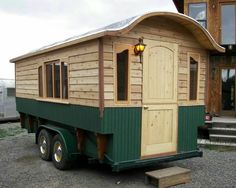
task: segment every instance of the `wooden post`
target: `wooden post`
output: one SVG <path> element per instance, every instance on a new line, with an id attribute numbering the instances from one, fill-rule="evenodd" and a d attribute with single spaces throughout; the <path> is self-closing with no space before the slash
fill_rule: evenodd
<path id="1" fill-rule="evenodd" d="M 98 156 L 99 160 L 103 160 L 104 158 L 105 151 L 106 149 L 107 139 L 106 135 L 98 134 L 97 135 L 97 144 Z"/>
<path id="2" fill-rule="evenodd" d="M 104 70 L 103 53 L 103 39 L 101 38 L 99 38 L 99 105 L 100 117 L 103 117 L 104 107 Z"/>
<path id="3" fill-rule="evenodd" d="M 84 143 L 84 137 L 85 139 L 84 132 L 84 131 L 80 129 L 76 129 L 76 133 L 77 143 L 77 149 L 81 152 L 82 152 Z"/>

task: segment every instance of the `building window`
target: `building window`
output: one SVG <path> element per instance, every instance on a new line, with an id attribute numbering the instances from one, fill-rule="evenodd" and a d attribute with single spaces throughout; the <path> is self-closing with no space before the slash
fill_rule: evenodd
<path id="1" fill-rule="evenodd" d="M 198 84 L 198 77 L 199 61 L 199 55 L 197 55 L 193 54 L 195 55 L 190 55 L 189 58 L 189 100 L 197 100 Z"/>
<path id="2" fill-rule="evenodd" d="M 202 26 L 205 28 L 207 28 L 207 8 L 206 3 L 193 3 L 189 4 L 189 16 L 198 21 L 201 25 Z"/>
<path id="3" fill-rule="evenodd" d="M 46 83 L 46 97 L 53 98 L 57 98 L 68 99 L 68 73 L 67 63 L 62 62 L 58 61 L 56 61 L 52 62 L 46 63 L 45 67 Z M 40 88 L 41 88 L 43 83 L 42 81 L 39 87 Z M 39 78 L 41 73 L 39 71 Z M 39 93 L 40 95 L 40 90 Z"/>
<path id="4" fill-rule="evenodd" d="M 128 101 L 128 95 L 129 71 L 128 72 L 129 66 L 129 51 L 128 49 L 124 49 L 118 53 L 116 53 L 116 81 L 117 81 L 116 85 L 117 97 L 116 95 L 117 101 Z"/>
<path id="5" fill-rule="evenodd" d="M 7 88 L 7 97 L 15 97 L 15 88 Z"/>
<path id="6" fill-rule="evenodd" d="M 221 5 L 221 44 L 227 45 L 230 44 L 236 44 L 236 3 L 235 5 L 231 4 L 232 5 L 226 4 L 228 5 Z"/>
<path id="7" fill-rule="evenodd" d="M 38 87 L 39 91 L 39 97 L 43 97 L 43 81 L 42 72 L 43 74 L 42 70 L 42 66 L 41 65 L 38 69 L 38 79 L 39 89 Z"/>

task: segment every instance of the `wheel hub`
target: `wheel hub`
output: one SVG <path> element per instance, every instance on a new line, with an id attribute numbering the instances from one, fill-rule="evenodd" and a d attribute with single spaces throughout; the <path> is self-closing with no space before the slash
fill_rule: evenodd
<path id="1" fill-rule="evenodd" d="M 43 154 L 45 154 L 47 149 L 47 142 L 45 137 L 43 136 L 41 136 L 39 146 L 40 144 L 40 152 Z"/>
<path id="2" fill-rule="evenodd" d="M 54 148 L 54 157 L 56 161 L 56 162 L 60 162 L 62 158 L 62 148 L 61 143 L 57 141 L 56 143 L 55 141 Z"/>

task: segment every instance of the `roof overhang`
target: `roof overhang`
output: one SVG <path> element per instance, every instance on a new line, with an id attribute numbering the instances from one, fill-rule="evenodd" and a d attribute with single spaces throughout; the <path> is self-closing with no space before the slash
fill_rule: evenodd
<path id="1" fill-rule="evenodd" d="M 105 36 L 119 36 L 128 32 L 133 28 L 139 23 L 144 20 L 151 17 L 161 17 L 168 18 L 178 23 L 188 29 L 193 35 L 200 44 L 206 49 L 213 51 L 221 52 L 221 53 L 225 52 L 225 48 L 216 43 L 216 42 L 207 30 L 202 27 L 197 21 L 183 14 L 170 12 L 153 12 L 134 17 L 125 22 L 125 24 L 119 24 L 123 22 L 117 23 L 118 27 L 111 26 L 113 27 L 106 27 L 102 29 L 93 31 L 95 32 L 90 32 L 86 34 L 71 38 L 62 42 L 56 43 L 52 45 L 44 47 L 36 51 L 11 59 L 10 62 L 14 63 L 21 60 L 34 56 L 38 55 L 63 48 L 68 47 L 80 43 L 98 38 Z"/>

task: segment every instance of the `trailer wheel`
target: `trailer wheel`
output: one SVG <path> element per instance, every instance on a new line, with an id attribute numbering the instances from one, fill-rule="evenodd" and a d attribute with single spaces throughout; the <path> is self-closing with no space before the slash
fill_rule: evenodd
<path id="1" fill-rule="evenodd" d="M 64 141 L 62 139 L 60 135 L 59 134 L 55 136 L 54 137 L 52 143 L 52 159 L 53 163 L 56 168 L 61 170 L 65 170 L 71 167 L 71 163 L 68 159 L 67 161 L 67 154 Z"/>
<path id="2" fill-rule="evenodd" d="M 42 129 L 39 134 L 38 139 L 39 150 L 40 156 L 42 159 L 47 161 L 51 160 L 51 148 L 52 136 L 46 129 Z"/>

